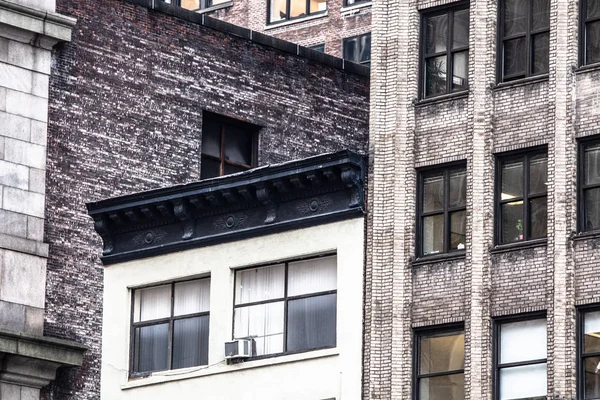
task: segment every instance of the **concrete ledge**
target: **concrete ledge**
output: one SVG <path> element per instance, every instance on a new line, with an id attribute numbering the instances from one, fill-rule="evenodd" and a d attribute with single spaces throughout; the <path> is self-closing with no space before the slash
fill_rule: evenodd
<path id="1" fill-rule="evenodd" d="M 5 331 L 0 331 L 0 380 L 12 384 L 41 388 L 49 384 L 56 377 L 56 370 L 60 367 L 68 367 L 81 366 L 83 359 L 83 354 L 88 348 L 78 343 L 62 340 Z"/>
<path id="2" fill-rule="evenodd" d="M 0 31 L 0 35 L 12 39 L 28 43 L 34 42 L 41 47 L 49 49 L 55 44 L 60 41 L 70 41 L 72 29 L 76 23 L 75 19 L 55 13 L 34 9 L 10 2 L 4 0 L 0 0 Z"/>

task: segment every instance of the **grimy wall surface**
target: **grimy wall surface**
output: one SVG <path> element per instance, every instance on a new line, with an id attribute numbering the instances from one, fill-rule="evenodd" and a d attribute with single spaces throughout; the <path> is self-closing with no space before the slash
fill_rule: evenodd
<path id="1" fill-rule="evenodd" d="M 46 239 L 50 247 L 48 264 L 45 335 L 79 340 L 90 346 L 83 367 L 74 372 L 62 374 L 46 393 L 46 399 L 99 399 L 100 343 L 102 327 L 102 290 L 103 268 L 99 260 L 101 243 L 86 212 L 85 203 L 119 195 L 199 180 L 203 109 L 259 125 L 259 166 L 347 148 L 364 153 L 367 149 L 369 81 L 367 76 L 348 72 L 304 57 L 293 56 L 281 50 L 121 0 L 57 0 L 57 11 L 78 18 L 72 42 L 55 49 L 50 83 L 46 217 Z"/>
<path id="2" fill-rule="evenodd" d="M 497 0 L 471 0 L 470 6 L 469 89 L 467 93 L 429 101 L 418 101 L 420 13 L 433 7 L 459 3 L 447 0 L 383 0 L 373 5 L 373 49 L 370 153 L 373 157 L 373 175 L 370 181 L 369 226 L 367 241 L 367 286 L 364 393 L 368 399 L 409 399 L 412 393 L 413 328 L 460 322 L 465 324 L 465 386 L 470 400 L 492 399 L 492 321 L 495 317 L 538 311 L 547 312 L 548 340 L 548 399 L 572 399 L 575 394 L 575 306 L 598 302 L 597 286 L 599 282 L 600 241 L 597 236 L 578 235 L 576 223 L 576 159 L 577 139 L 600 133 L 598 105 L 600 71 L 596 68 L 578 68 L 578 3 L 567 0 L 550 0 L 550 55 L 549 74 L 542 78 L 498 85 L 496 77 Z M 494 247 L 494 163 L 496 154 L 542 145 L 548 147 L 548 240 L 509 248 Z M 418 168 L 456 161 L 467 160 L 467 238 L 466 255 L 437 261 L 415 260 L 417 175 Z"/>

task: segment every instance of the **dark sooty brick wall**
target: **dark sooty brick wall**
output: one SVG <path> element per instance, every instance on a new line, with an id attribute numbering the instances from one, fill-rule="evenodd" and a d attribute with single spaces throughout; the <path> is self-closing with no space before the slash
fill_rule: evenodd
<path id="1" fill-rule="evenodd" d="M 57 381 L 44 393 L 45 399 L 99 399 L 103 268 L 100 262 L 101 243 L 85 210 L 85 203 L 122 194 L 199 180 L 202 112 L 207 110 L 253 123 L 262 127 L 259 134 L 259 163 L 263 165 L 348 148 L 365 154 L 367 147 L 369 98 L 368 78 L 350 73 L 119 0 L 57 0 L 57 12 L 78 18 L 72 42 L 58 47 L 54 53 L 50 94 L 46 220 L 46 240 L 51 246 L 48 266 L 45 335 L 75 340 L 90 346 L 82 368 L 60 372 Z"/>

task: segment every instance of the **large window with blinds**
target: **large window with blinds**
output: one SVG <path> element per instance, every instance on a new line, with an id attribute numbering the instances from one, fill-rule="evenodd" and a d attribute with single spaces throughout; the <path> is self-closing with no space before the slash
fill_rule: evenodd
<path id="1" fill-rule="evenodd" d="M 234 320 L 233 335 L 234 339 L 253 339 L 255 346 L 255 356 L 261 356 L 305 351 L 336 346 L 337 271 L 337 257 L 333 255 L 237 270 L 235 276 Z"/>
<path id="2" fill-rule="evenodd" d="M 181 282 L 176 282 L 133 290 L 132 326 L 131 333 L 131 375 L 142 375 L 155 371 L 174 369 L 203 365 L 207 365 L 208 361 L 209 314 L 210 296 L 210 278 L 205 278 Z"/>

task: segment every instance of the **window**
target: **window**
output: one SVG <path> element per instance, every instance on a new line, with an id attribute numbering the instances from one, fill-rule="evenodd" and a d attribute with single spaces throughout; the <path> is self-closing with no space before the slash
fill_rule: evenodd
<path id="1" fill-rule="evenodd" d="M 254 338 L 256 356 L 302 351 L 336 346 L 336 294 L 337 278 L 336 255 L 306 260 L 284 263 L 263 267 L 239 270 L 235 272 L 234 339 Z"/>
<path id="2" fill-rule="evenodd" d="M 595 140 L 581 143 L 579 156 L 580 162 L 580 183 L 579 187 L 580 227 L 581 231 L 587 231 L 600 229 L 600 140 Z"/>
<path id="3" fill-rule="evenodd" d="M 580 0 L 581 14 L 581 44 L 582 64 L 586 65 L 600 62 L 600 0 Z"/>
<path id="4" fill-rule="evenodd" d="M 550 0 L 500 0 L 500 42 L 501 56 L 499 56 L 499 76 L 501 72 L 501 81 L 508 81 L 548 73 L 549 63 L 549 20 Z"/>
<path id="5" fill-rule="evenodd" d="M 467 5 L 424 14 L 422 18 L 422 26 L 421 30 L 422 36 L 422 59 L 421 63 L 422 79 L 422 97 L 425 98 L 467 90 L 468 86 L 468 60 L 469 38 L 469 10 Z"/>
<path id="6" fill-rule="evenodd" d="M 322 53 L 325 53 L 325 45 L 324 43 L 322 44 L 318 44 L 313 46 L 309 46 L 308 48 Z"/>
<path id="7" fill-rule="evenodd" d="M 497 215 L 498 243 L 502 244 L 547 237 L 547 153 L 545 149 L 532 152 L 498 158 L 498 180 L 497 187 L 498 192 Z"/>
<path id="8" fill-rule="evenodd" d="M 371 3 L 372 0 L 344 0 L 344 7 L 348 7 L 357 4 Z"/>
<path id="9" fill-rule="evenodd" d="M 546 399 L 547 389 L 547 341 L 546 322 L 545 318 L 524 320 L 512 320 L 515 322 L 503 322 L 495 324 L 496 346 L 495 363 L 496 394 L 495 399 L 500 400 L 527 399 Z"/>
<path id="10" fill-rule="evenodd" d="M 256 152 L 257 130 L 255 126 L 209 113 L 203 113 L 202 136 L 201 179 L 216 177 L 243 171 L 256 166 Z"/>
<path id="11" fill-rule="evenodd" d="M 210 301 L 210 278 L 204 278 L 190 281 L 180 282 L 133 290 L 132 340 L 132 373 L 144 373 L 155 371 L 174 369 L 208 364 L 209 305 Z"/>
<path id="12" fill-rule="evenodd" d="M 439 330 L 435 332 L 418 333 L 415 340 L 416 350 L 416 371 L 415 375 L 416 379 L 415 387 L 417 400 L 430 400 L 434 399 L 455 400 L 461 400 L 465 399 L 464 376 L 464 330 Z"/>
<path id="13" fill-rule="evenodd" d="M 232 0 L 162 0 L 169 4 L 172 4 L 192 11 L 196 11 L 212 7 L 221 4 L 228 3 Z"/>
<path id="14" fill-rule="evenodd" d="M 600 312 L 597 307 L 594 311 L 579 312 L 578 330 L 579 334 L 578 339 L 579 353 L 579 386 L 579 394 L 578 398 L 587 400 L 600 398 Z"/>
<path id="15" fill-rule="evenodd" d="M 427 170 L 419 172 L 418 228 L 420 241 L 419 248 L 419 256 L 423 256 L 460 250 L 464 250 L 466 241 L 466 167 L 462 165 L 456 165 L 433 170 Z"/>
<path id="16" fill-rule="evenodd" d="M 269 0 L 269 6 L 268 23 L 273 23 L 305 17 L 307 16 L 326 12 L 327 8 L 327 4 L 326 0 Z"/>
<path id="17" fill-rule="evenodd" d="M 371 32 L 363 35 L 344 39 L 343 42 L 343 58 L 349 61 L 365 65 L 370 67 L 371 55 Z"/>

